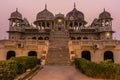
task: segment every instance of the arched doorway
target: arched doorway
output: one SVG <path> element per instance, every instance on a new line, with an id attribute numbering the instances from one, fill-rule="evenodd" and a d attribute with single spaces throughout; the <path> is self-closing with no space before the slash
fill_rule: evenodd
<path id="1" fill-rule="evenodd" d="M 11 58 L 11 57 L 15 57 L 16 55 L 15 51 L 8 51 L 7 54 L 6 58 L 7 60 Z"/>
<path id="2" fill-rule="evenodd" d="M 114 63 L 114 59 L 113 52 L 112 51 L 105 51 L 104 54 L 104 60 L 106 60 L 111 59 Z"/>
<path id="3" fill-rule="evenodd" d="M 83 39 L 89 39 L 87 37 L 83 37 Z"/>
<path id="4" fill-rule="evenodd" d="M 71 37 L 71 40 L 75 40 L 75 37 Z"/>
<path id="5" fill-rule="evenodd" d="M 32 37 L 33 40 L 36 40 L 36 37 Z"/>
<path id="6" fill-rule="evenodd" d="M 28 56 L 37 56 L 37 52 L 35 51 L 30 51 L 28 54 Z"/>
<path id="7" fill-rule="evenodd" d="M 82 37 L 77 37 L 77 40 L 80 40 L 81 38 Z"/>
<path id="8" fill-rule="evenodd" d="M 91 56 L 90 51 L 82 51 L 82 58 L 84 58 L 91 61 Z"/>
<path id="9" fill-rule="evenodd" d="M 30 51 L 29 53 L 28 51 L 28 56 L 36 56 L 37 58 L 37 52 L 35 51 Z M 41 63 L 41 59 L 37 59 L 37 64 L 40 65 Z"/>
<path id="10" fill-rule="evenodd" d="M 43 40 L 43 37 L 39 37 L 38 40 Z"/>

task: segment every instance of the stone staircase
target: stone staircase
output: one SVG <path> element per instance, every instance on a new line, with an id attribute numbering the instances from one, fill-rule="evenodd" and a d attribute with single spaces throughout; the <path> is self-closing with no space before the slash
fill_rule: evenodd
<path id="1" fill-rule="evenodd" d="M 47 65 L 69 65 L 70 61 L 69 51 L 68 46 L 68 37 L 66 33 L 67 32 L 61 31 L 53 31 L 55 32 L 51 32 L 51 38 L 48 51 L 46 62 Z"/>

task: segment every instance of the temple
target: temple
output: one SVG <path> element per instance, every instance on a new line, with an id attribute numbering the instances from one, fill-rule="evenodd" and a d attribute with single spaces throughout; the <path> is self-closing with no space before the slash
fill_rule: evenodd
<path id="1" fill-rule="evenodd" d="M 0 56 L 1 54 L 0 60 L 9 59 L 12 57 L 25 56 L 37 56 L 39 62 L 40 58 L 42 60 L 42 64 L 56 64 L 67 65 L 71 63 L 74 59 L 75 57 L 79 57 L 84 58 L 91 61 L 98 62 L 109 59 L 116 63 L 120 63 L 120 41 L 118 40 L 113 40 L 113 33 L 116 32 L 112 30 L 112 22 L 113 18 L 112 18 L 111 14 L 104 9 L 99 15 L 99 17 L 94 19 L 92 23 L 88 26 L 86 26 L 87 22 L 85 19 L 85 14 L 77 9 L 75 3 L 74 6 L 72 10 L 65 15 L 60 13 L 55 15 L 47 9 L 47 5 L 45 5 L 45 7 L 42 11 L 38 12 L 36 16 L 36 20 L 31 25 L 29 22 L 26 18 L 23 18 L 22 14 L 16 8 L 16 11 L 11 13 L 9 20 L 9 31 L 7 31 L 9 35 L 9 39 L 0 41 Z"/>

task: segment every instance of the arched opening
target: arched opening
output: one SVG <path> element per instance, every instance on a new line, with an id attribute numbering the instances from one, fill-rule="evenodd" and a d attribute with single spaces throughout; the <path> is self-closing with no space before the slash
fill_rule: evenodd
<path id="1" fill-rule="evenodd" d="M 8 51 L 7 54 L 6 58 L 7 60 L 11 58 L 11 57 L 15 57 L 16 55 L 15 51 Z"/>
<path id="2" fill-rule="evenodd" d="M 49 40 L 49 37 L 45 37 L 44 40 Z"/>
<path id="3" fill-rule="evenodd" d="M 84 58 L 90 61 L 91 61 L 91 56 L 90 51 L 82 51 L 82 58 Z"/>
<path id="4" fill-rule="evenodd" d="M 74 22 L 74 26 L 78 26 L 78 23 L 76 22 Z"/>
<path id="5" fill-rule="evenodd" d="M 77 37 L 77 40 L 80 40 L 81 38 L 82 37 Z"/>
<path id="6" fill-rule="evenodd" d="M 73 27 L 73 23 L 72 22 L 68 25 L 71 27 Z"/>
<path id="7" fill-rule="evenodd" d="M 49 27 L 49 22 L 47 22 L 47 27 Z"/>
<path id="8" fill-rule="evenodd" d="M 83 39 L 89 39 L 87 37 L 83 37 Z"/>
<path id="9" fill-rule="evenodd" d="M 30 51 L 29 53 L 28 51 L 28 56 L 36 56 L 37 58 L 37 52 L 35 51 Z M 37 65 L 41 65 L 41 59 L 37 59 Z"/>
<path id="10" fill-rule="evenodd" d="M 37 52 L 35 51 L 30 51 L 28 54 L 28 56 L 37 56 Z"/>
<path id="11" fill-rule="evenodd" d="M 39 37 L 38 40 L 43 40 L 43 37 Z"/>
<path id="12" fill-rule="evenodd" d="M 104 60 L 106 60 L 111 59 L 114 63 L 114 59 L 113 52 L 111 51 L 107 51 L 105 52 L 104 53 Z"/>
<path id="13" fill-rule="evenodd" d="M 71 40 L 75 40 L 75 37 L 71 37 Z"/>
<path id="14" fill-rule="evenodd" d="M 42 22 L 42 26 L 45 27 L 45 22 Z"/>
<path id="15" fill-rule="evenodd" d="M 79 26 L 82 26 L 82 23 L 79 23 Z"/>
<path id="16" fill-rule="evenodd" d="M 36 40 L 36 37 L 32 37 L 33 40 Z"/>

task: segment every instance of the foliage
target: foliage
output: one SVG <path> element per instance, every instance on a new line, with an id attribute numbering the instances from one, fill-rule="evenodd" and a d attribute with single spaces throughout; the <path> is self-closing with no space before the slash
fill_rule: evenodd
<path id="1" fill-rule="evenodd" d="M 31 69 L 35 67 L 36 66 L 37 58 L 35 57 L 30 57 L 26 56 L 28 57 L 14 57 L 8 60 L 0 61 L 0 80 L 2 79 L 3 80 L 12 80 L 19 74 L 21 74 L 27 70 L 25 69 Z"/>
<path id="2" fill-rule="evenodd" d="M 92 77 L 97 78 L 113 79 L 115 79 L 116 75 L 118 74 L 119 66 L 115 64 L 111 61 L 110 60 L 104 61 L 103 61 L 100 63 L 99 64 L 94 62 L 91 62 L 85 59 L 81 58 L 76 58 L 75 60 L 75 64 L 78 69 L 85 74 Z"/>
<path id="3" fill-rule="evenodd" d="M 26 69 L 30 69 L 29 68 L 31 69 L 35 67 L 37 62 L 37 58 L 34 56 L 35 57 L 31 56 L 27 57 L 29 56 L 24 56 L 22 57 L 12 57 L 11 60 L 14 60 L 18 62 L 18 74 L 20 74 L 26 71 Z"/>
<path id="4" fill-rule="evenodd" d="M 17 66 L 17 62 L 13 60 L 10 60 L 6 61 L 0 61 L 0 78 L 2 78 L 2 80 L 9 80 L 7 79 L 12 80 L 14 79 L 14 78 L 17 74 L 17 69 L 18 71 Z"/>

